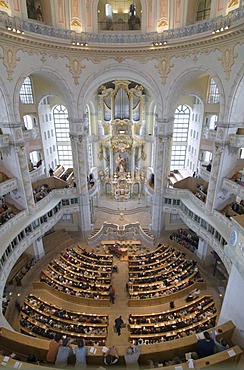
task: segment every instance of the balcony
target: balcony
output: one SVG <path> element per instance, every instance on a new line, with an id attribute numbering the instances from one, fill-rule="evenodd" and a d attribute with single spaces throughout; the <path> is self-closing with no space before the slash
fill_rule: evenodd
<path id="1" fill-rule="evenodd" d="M 40 134 L 40 131 L 38 127 L 33 127 L 33 128 L 29 130 L 23 131 L 23 137 L 25 142 L 30 142 L 28 141 L 34 140 L 38 138 Z"/>
<path id="2" fill-rule="evenodd" d="M 236 134 L 230 134 L 229 136 L 229 140 L 230 146 L 240 148 L 244 147 L 244 129 L 238 129 Z"/>
<path id="3" fill-rule="evenodd" d="M 0 148 L 5 148 L 9 146 L 10 139 L 10 135 L 8 134 L 0 134 Z"/>
<path id="4" fill-rule="evenodd" d="M 205 127 L 203 131 L 203 133 L 206 139 L 211 141 L 215 141 L 216 140 L 217 132 L 216 130 L 210 129 L 207 127 Z"/>

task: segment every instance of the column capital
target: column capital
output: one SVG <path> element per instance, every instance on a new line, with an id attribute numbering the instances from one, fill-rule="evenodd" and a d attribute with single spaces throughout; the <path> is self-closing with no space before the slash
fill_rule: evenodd
<path id="1" fill-rule="evenodd" d="M 70 128 L 72 132 L 79 134 L 84 134 L 89 131 L 88 126 L 88 119 L 86 115 L 81 118 L 75 118 L 69 117 L 68 119 L 70 124 Z"/>
<path id="2" fill-rule="evenodd" d="M 84 134 L 82 135 L 70 133 L 70 138 L 71 142 L 78 143 L 80 144 L 85 142 L 87 138 L 87 134 Z"/>

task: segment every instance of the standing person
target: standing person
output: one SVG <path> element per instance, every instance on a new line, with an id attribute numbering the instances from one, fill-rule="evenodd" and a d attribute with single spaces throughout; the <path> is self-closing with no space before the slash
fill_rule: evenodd
<path id="1" fill-rule="evenodd" d="M 62 342 L 62 344 L 58 349 L 57 357 L 55 363 L 56 366 L 59 367 L 63 367 L 67 366 L 68 361 L 69 357 L 71 357 L 73 353 L 73 351 L 71 347 L 71 342 L 68 338 L 64 338 Z"/>
<path id="2" fill-rule="evenodd" d="M 139 368 L 138 360 L 140 356 L 141 352 L 141 350 L 139 346 L 130 345 L 127 349 L 127 351 L 125 355 L 124 356 L 125 362 L 127 367 L 130 368 Z"/>
<path id="3" fill-rule="evenodd" d="M 56 333 L 54 339 L 52 339 L 49 345 L 49 349 L 47 354 L 46 357 L 46 361 L 50 363 L 55 363 L 58 350 L 61 345 L 62 334 L 60 333 Z"/>
<path id="4" fill-rule="evenodd" d="M 114 304 L 115 302 L 115 290 L 114 286 L 110 285 L 109 290 L 109 296 L 110 302 Z"/>
<path id="5" fill-rule="evenodd" d="M 77 343 L 78 344 L 78 348 L 77 346 L 74 351 L 75 353 L 76 358 L 75 367 L 80 368 L 81 368 L 85 369 L 87 365 L 86 363 L 86 359 L 88 352 L 87 348 L 84 343 L 83 339 L 79 339 Z"/>
<path id="6" fill-rule="evenodd" d="M 117 331 L 119 337 L 121 334 L 121 330 L 122 326 L 124 323 L 123 318 L 122 320 L 122 316 L 119 316 L 119 317 L 115 319 L 115 327 Z"/>

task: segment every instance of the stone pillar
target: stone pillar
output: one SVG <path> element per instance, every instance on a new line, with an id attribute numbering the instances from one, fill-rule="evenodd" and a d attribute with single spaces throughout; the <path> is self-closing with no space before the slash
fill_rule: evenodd
<path id="1" fill-rule="evenodd" d="M 15 145 L 15 149 L 19 163 L 20 168 L 21 172 L 21 177 L 24 190 L 24 193 L 26 198 L 26 202 L 28 209 L 29 213 L 31 213 L 34 211 L 35 205 L 32 185 L 29 172 L 28 162 L 25 149 L 23 144 L 18 144 L 20 145 Z"/>
<path id="2" fill-rule="evenodd" d="M 199 237 L 198 249 L 196 250 L 196 254 L 198 257 L 204 261 L 205 261 L 206 258 L 208 254 L 208 248 L 209 250 L 208 244 L 204 239 L 200 238 Z"/>
<path id="3" fill-rule="evenodd" d="M 109 165 L 110 167 L 109 166 L 110 171 L 110 178 L 112 178 L 114 173 L 114 151 L 112 147 L 110 147 L 110 153 L 109 151 L 110 157 Z"/>
<path id="4" fill-rule="evenodd" d="M 39 238 L 34 242 L 33 241 L 33 246 L 34 256 L 36 260 L 38 260 L 42 258 L 45 254 L 45 252 L 42 239 L 41 237 Z"/>
<path id="5" fill-rule="evenodd" d="M 211 214 L 213 212 L 214 208 L 214 203 L 216 191 L 218 183 L 218 178 L 221 160 L 222 154 L 224 149 L 223 145 L 215 144 L 215 149 L 213 153 L 213 156 L 211 169 L 209 182 L 207 195 L 206 200 L 205 211 L 207 214 Z"/>
<path id="6" fill-rule="evenodd" d="M 152 225 L 151 227 L 152 231 L 156 237 L 160 236 L 163 226 L 163 196 L 164 190 L 167 186 L 167 179 L 169 172 L 171 153 L 172 137 L 172 133 L 166 133 L 166 125 L 167 123 L 167 128 L 170 127 L 168 121 L 163 120 L 161 121 L 157 120 L 156 139 L 155 151 L 154 180 L 154 195 L 152 205 Z"/>
<path id="7" fill-rule="evenodd" d="M 135 175 L 135 147 L 133 147 L 131 151 L 132 155 L 131 153 L 131 168 L 130 170 L 131 174 L 131 178 L 134 179 Z"/>
<path id="8" fill-rule="evenodd" d="M 91 230 L 91 219 L 89 199 L 88 186 L 87 182 L 88 168 L 88 162 L 87 133 L 86 116 L 84 119 L 70 120 L 71 124 L 71 131 L 73 131 L 70 135 L 72 148 L 74 172 L 76 177 L 77 189 L 79 194 L 80 216 L 80 228 L 84 237 L 88 235 Z"/>

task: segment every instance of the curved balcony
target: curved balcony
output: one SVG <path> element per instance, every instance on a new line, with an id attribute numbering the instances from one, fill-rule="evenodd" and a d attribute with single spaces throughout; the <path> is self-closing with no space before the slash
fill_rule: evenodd
<path id="1" fill-rule="evenodd" d="M 29 142 L 29 141 L 37 139 L 40 135 L 40 131 L 38 127 L 35 127 L 29 130 L 23 131 L 23 137 L 25 142 Z"/>
<path id="2" fill-rule="evenodd" d="M 226 190 L 230 192 L 230 193 L 235 195 L 241 198 L 242 199 L 244 199 L 244 186 L 241 185 L 234 181 L 230 179 L 224 178 L 223 180 L 222 187 Z"/>
<path id="3" fill-rule="evenodd" d="M 238 148 L 240 148 L 244 147 L 244 135 L 238 134 L 230 134 L 229 136 L 229 140 L 230 146 Z"/>
<path id="4" fill-rule="evenodd" d="M 18 188 L 18 185 L 17 178 L 13 178 L 11 179 L 3 181 L 5 182 L 0 183 L 0 196 L 2 196 Z"/>
<path id="5" fill-rule="evenodd" d="M 115 31 L 104 34 L 100 33 L 89 33 L 83 32 L 78 34 L 74 31 L 55 28 L 44 24 L 36 23 L 32 20 L 25 20 L 15 17 L 10 17 L 4 12 L 0 11 L 0 25 L 11 32 L 12 29 L 19 30 L 27 34 L 33 34 L 38 37 L 39 36 L 43 38 L 53 38 L 56 42 L 60 41 L 69 43 L 73 42 L 74 44 L 78 43 L 83 45 L 87 44 L 103 48 L 102 44 L 109 45 L 119 46 L 127 44 L 128 45 L 132 44 L 149 45 L 162 42 L 162 45 L 165 40 L 170 43 L 175 41 L 179 42 L 184 39 L 191 40 L 194 36 L 197 40 L 203 36 L 209 35 L 209 37 L 213 38 L 213 31 L 220 28 L 220 24 L 226 31 L 230 27 L 237 26 L 242 20 L 244 18 L 243 7 L 239 7 L 231 12 L 225 17 L 221 16 L 215 18 L 211 20 L 204 21 L 191 25 L 185 27 L 172 29 L 163 31 L 160 35 L 156 32 L 152 32 L 143 34 L 139 31 L 129 32 L 117 32 Z"/>
<path id="6" fill-rule="evenodd" d="M 1 134 L 0 137 L 0 148 L 4 148 L 9 146 L 10 140 L 10 135 L 8 134 Z"/>

